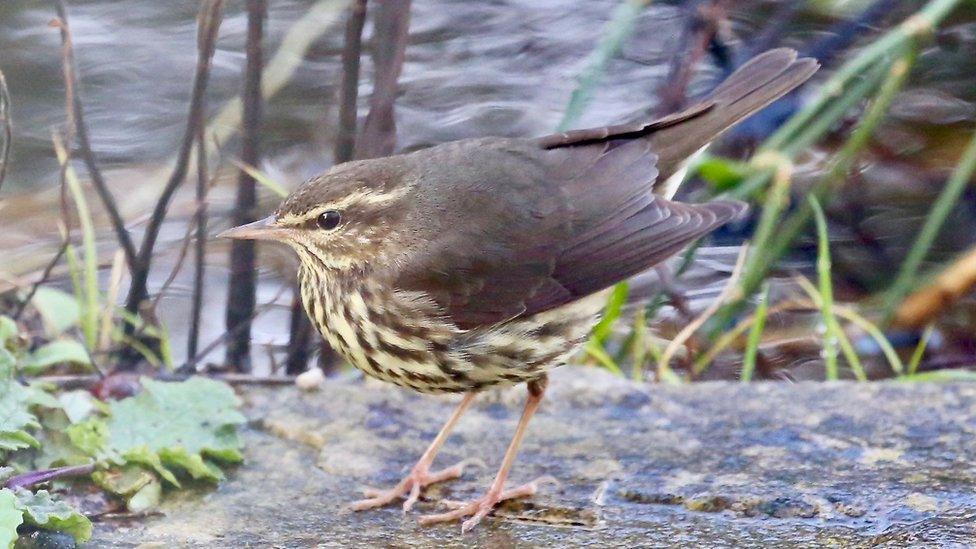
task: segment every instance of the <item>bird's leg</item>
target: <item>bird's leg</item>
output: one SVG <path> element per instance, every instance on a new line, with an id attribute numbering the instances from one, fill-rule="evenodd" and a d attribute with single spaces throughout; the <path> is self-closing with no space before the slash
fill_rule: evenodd
<path id="1" fill-rule="evenodd" d="M 358 511 L 384 506 L 392 502 L 402 496 L 407 495 L 407 499 L 403 504 L 403 511 L 407 513 L 419 498 L 421 489 L 431 484 L 460 477 L 465 466 L 470 463 L 470 459 L 463 461 L 451 467 L 438 471 L 430 472 L 430 468 L 436 455 L 446 440 L 460 418 L 472 402 L 476 394 L 472 391 L 467 393 L 438 434 L 406 477 L 394 487 L 388 490 L 366 489 L 365 494 L 369 499 L 357 501 L 351 505 L 351 509 Z"/>
<path id="2" fill-rule="evenodd" d="M 540 479 L 509 490 L 504 489 L 505 482 L 514 462 L 529 422 L 541 402 L 547 383 L 546 377 L 528 383 L 529 396 L 513 437 L 504 456 L 502 464 L 491 486 L 485 495 L 478 499 L 457 505 L 456 509 L 445 513 L 422 516 L 420 520 L 421 524 L 426 525 L 456 520 L 470 516 L 470 518 L 462 523 L 462 533 L 474 527 L 501 501 L 516 498 L 530 496 L 536 493 Z"/>

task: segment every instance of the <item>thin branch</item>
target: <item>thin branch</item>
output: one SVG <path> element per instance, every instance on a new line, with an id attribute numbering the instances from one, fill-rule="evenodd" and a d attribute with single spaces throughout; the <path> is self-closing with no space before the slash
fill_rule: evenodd
<path id="1" fill-rule="evenodd" d="M 202 29 L 198 35 L 198 58 L 185 133 L 177 155 L 176 165 L 164 188 L 147 224 L 145 235 L 137 256 L 136 264 L 138 268 L 134 271 L 125 307 L 130 314 L 137 314 L 141 303 L 148 296 L 147 285 L 152 256 L 159 233 L 173 195 L 186 176 L 190 154 L 197 132 L 197 128 L 204 124 L 203 98 L 205 94 L 220 21 L 223 0 L 208 0 L 201 5 L 200 25 Z"/>
<path id="2" fill-rule="evenodd" d="M 231 385 L 246 385 L 269 386 L 293 385 L 295 381 L 295 376 L 270 376 L 233 373 L 197 373 L 192 372 L 161 373 L 154 378 L 158 380 L 169 381 L 183 381 L 194 376 L 201 376 L 225 382 Z M 61 390 L 75 390 L 82 389 L 89 390 L 96 386 L 102 379 L 94 375 L 83 374 L 81 375 L 62 375 L 40 376 L 29 379 L 34 382 L 55 387 Z"/>
<path id="3" fill-rule="evenodd" d="M 250 371 L 250 322 L 255 306 L 256 269 L 255 264 L 255 242 L 248 240 L 234 240 L 231 245 L 230 276 L 226 314 L 226 326 L 236 330 L 234 335 L 228 342 L 225 360 L 239 371 Z M 244 77 L 241 162 L 253 166 L 258 166 L 262 102 L 261 89 L 261 79 L 263 64 L 262 42 L 264 21 L 267 16 L 267 5 L 265 0 L 247 0 L 248 24 L 246 47 L 246 65 Z M 249 223 L 256 219 L 256 182 L 250 173 L 243 169 L 239 175 L 237 193 L 232 219 L 234 225 Z"/>
<path id="4" fill-rule="evenodd" d="M 162 298 L 173 283 L 182 269 L 189 252 L 190 244 L 196 239 L 196 261 L 203 261 L 199 254 L 205 252 L 205 247 L 201 245 L 201 240 L 206 241 L 206 234 L 200 235 L 200 222 L 206 223 L 201 218 L 207 209 L 209 191 L 217 182 L 219 170 L 215 171 L 212 177 L 207 180 L 206 158 L 202 158 L 202 164 L 198 164 L 197 177 L 205 179 L 198 179 L 197 186 L 197 198 L 194 211 L 184 234 L 177 257 L 172 269 L 157 293 L 149 310 L 156 311 Z M 205 147 L 201 128 L 201 132 L 198 136 L 198 155 L 201 148 Z M 194 295 L 197 290 L 195 279 L 194 286 Z M 202 299 L 202 287 L 200 291 Z M 197 296 L 193 295 L 195 301 Z"/>
<path id="5" fill-rule="evenodd" d="M 918 329 L 934 321 L 937 315 L 958 303 L 960 299 L 969 294 L 976 286 L 976 246 L 955 259 L 955 260 L 926 285 L 916 290 L 905 298 L 898 306 L 893 318 L 895 326 Z"/>
<path id="6" fill-rule="evenodd" d="M 357 110 L 362 34 L 365 20 L 367 0 L 355 0 L 350 7 L 345 29 L 345 44 L 341 55 L 342 65 L 339 106 L 339 128 L 334 151 L 334 160 L 336 164 L 348 161 L 353 157 L 357 124 Z"/>
<path id="7" fill-rule="evenodd" d="M 5 77 L 2 71 L 0 71 L 0 127 L 2 127 L 2 143 L 0 143 L 0 188 L 2 188 L 8 165 L 10 152 L 12 141 L 12 121 L 10 111 L 10 99 L 9 92 Z"/>
<path id="8" fill-rule="evenodd" d="M 378 4 L 374 21 L 373 54 L 375 75 L 374 80 L 374 88 L 370 101 L 370 109 L 357 142 L 355 155 L 356 159 L 376 158 L 390 155 L 394 151 L 396 142 L 396 130 L 394 110 L 394 104 L 398 89 L 397 82 L 402 68 L 408 35 L 411 0 L 387 0 Z"/>
<path id="9" fill-rule="evenodd" d="M 80 154 L 96 191 L 107 213 L 119 244 L 125 253 L 130 272 L 135 273 L 141 266 L 138 260 L 135 246 L 118 209 L 114 197 L 109 189 L 101 172 L 96 163 L 84 117 L 84 109 L 80 96 L 73 47 L 66 6 L 64 0 L 55 0 L 55 7 L 58 19 L 52 23 L 59 28 L 62 45 L 62 61 L 69 116 L 69 131 L 75 134 Z"/>
<path id="10" fill-rule="evenodd" d="M 44 269 L 41 276 L 31 287 L 27 294 L 18 304 L 12 316 L 15 321 L 19 320 L 27 306 L 31 302 L 39 287 L 49 279 L 53 270 L 65 253 L 69 244 L 66 238 L 61 244 L 58 251 Z"/>
<path id="11" fill-rule="evenodd" d="M 70 225 L 68 221 L 69 213 L 67 191 L 67 171 L 69 167 L 69 161 L 59 163 L 59 209 L 60 213 L 59 230 L 61 237 L 61 244 L 58 251 L 42 272 L 41 276 L 18 306 L 13 316 L 14 320 L 19 320 L 27 306 L 31 302 L 39 287 L 49 279 L 54 269 L 69 247 L 71 238 Z M 70 150 L 66 149 L 65 153 L 70 161 Z"/>
<path id="12" fill-rule="evenodd" d="M 283 284 L 269 302 L 257 307 L 246 321 L 239 324 L 227 330 L 206 346 L 197 354 L 191 357 L 182 365 L 174 371 L 183 373 L 194 372 L 197 364 L 206 356 L 227 340 L 233 337 L 242 331 L 245 327 L 249 327 L 254 318 L 273 307 L 288 286 Z"/>
<path id="13" fill-rule="evenodd" d="M 194 274 L 191 303 L 191 314 L 187 345 L 187 356 L 194 356 L 197 352 L 203 300 L 203 289 L 205 274 L 205 268 L 207 233 L 207 198 L 208 190 L 207 155 L 204 134 L 205 128 L 203 124 L 197 128 L 197 183 L 196 192 L 197 208 L 195 214 L 195 224 L 196 229 L 194 255 Z"/>

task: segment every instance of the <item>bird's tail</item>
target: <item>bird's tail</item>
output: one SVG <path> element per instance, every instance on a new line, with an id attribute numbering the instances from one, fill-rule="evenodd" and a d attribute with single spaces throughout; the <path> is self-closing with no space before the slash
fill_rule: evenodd
<path id="1" fill-rule="evenodd" d="M 767 51 L 755 57 L 740 67 L 703 100 L 684 110 L 652 121 L 573 131 L 542 137 L 539 141 L 544 148 L 554 148 L 642 138 L 651 140 L 653 153 L 657 154 L 658 182 L 663 182 L 678 170 L 681 163 L 733 125 L 773 102 L 809 79 L 819 69 L 819 62 L 810 58 L 798 58 L 795 49 L 780 48 Z"/>
<path id="2" fill-rule="evenodd" d="M 659 156 L 658 168 L 665 177 L 674 171 L 682 161 L 738 122 L 751 115 L 788 93 L 811 77 L 819 67 L 819 62 L 810 58 L 797 59 L 797 54 L 793 49 L 782 48 L 767 51 L 744 64 L 716 88 L 700 105 L 712 105 L 701 114 L 688 118 L 654 132 L 651 138 L 654 145 L 653 149 Z"/>

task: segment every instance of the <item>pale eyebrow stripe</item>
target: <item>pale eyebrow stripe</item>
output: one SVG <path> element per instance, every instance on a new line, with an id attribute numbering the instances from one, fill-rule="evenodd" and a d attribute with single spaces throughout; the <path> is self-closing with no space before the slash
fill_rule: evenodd
<path id="1" fill-rule="evenodd" d="M 280 218 L 279 221 L 285 224 L 299 224 L 315 217 L 328 210 L 342 210 L 353 204 L 359 203 L 372 205 L 385 203 L 402 197 L 408 193 L 409 189 L 405 187 L 400 187 L 389 192 L 382 193 L 371 190 L 361 190 L 353 192 L 343 197 L 337 201 L 326 204 L 310 210 L 302 214 L 288 214 Z"/>

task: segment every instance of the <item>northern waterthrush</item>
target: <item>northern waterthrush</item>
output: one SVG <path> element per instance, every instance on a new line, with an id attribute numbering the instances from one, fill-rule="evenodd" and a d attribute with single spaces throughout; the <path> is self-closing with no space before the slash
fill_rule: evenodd
<path id="1" fill-rule="evenodd" d="M 338 352 L 369 376 L 427 393 L 464 392 L 465 398 L 408 476 L 391 490 L 367 492 L 368 499 L 352 505 L 358 510 L 381 506 L 407 495 L 403 510 L 410 510 L 424 486 L 461 475 L 461 465 L 437 472 L 429 471 L 435 455 L 478 390 L 501 384 L 528 383 L 529 399 L 499 471 L 487 495 L 447 513 L 422 518 L 428 523 L 471 517 L 461 526 L 465 531 L 479 522 L 499 501 L 535 492 L 535 483 L 507 490 L 503 487 L 526 427 L 544 393 L 547 371 L 562 364 L 585 341 L 601 310 L 607 288 L 657 264 L 743 211 L 744 205 L 729 200 L 685 205 L 661 196 L 661 185 L 692 155 L 726 129 L 805 82 L 819 67 L 813 59 L 797 59 L 793 49 L 767 51 L 742 66 L 702 101 L 681 112 L 648 122 L 568 132 L 534 139 L 488 138 L 453 142 L 404 155 L 341 164 L 301 185 L 268 218 L 224 232 L 225 237 L 274 240 L 290 245 L 301 258 L 299 277 L 304 306 L 316 327 Z"/>

